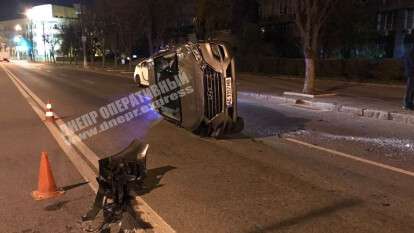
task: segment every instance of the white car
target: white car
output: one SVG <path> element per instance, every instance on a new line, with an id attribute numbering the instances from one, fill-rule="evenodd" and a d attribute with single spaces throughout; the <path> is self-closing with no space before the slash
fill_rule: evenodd
<path id="1" fill-rule="evenodd" d="M 134 78 L 134 82 L 136 83 L 140 86 L 146 87 L 150 85 L 149 82 L 149 76 L 152 72 L 151 69 L 153 63 L 152 59 L 147 59 L 140 62 L 136 65 L 133 78 Z"/>

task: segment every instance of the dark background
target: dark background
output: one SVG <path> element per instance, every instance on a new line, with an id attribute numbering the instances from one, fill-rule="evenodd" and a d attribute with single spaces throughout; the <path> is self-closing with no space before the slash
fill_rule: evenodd
<path id="1" fill-rule="evenodd" d="M 57 0 L 53 1 L 49 0 L 0 0 L 0 20 L 9 19 L 11 19 L 19 17 L 19 14 L 23 14 L 25 8 L 26 8 L 32 5 L 46 4 L 50 3 L 62 5 L 71 5 L 74 3 L 79 2 L 79 0 Z"/>

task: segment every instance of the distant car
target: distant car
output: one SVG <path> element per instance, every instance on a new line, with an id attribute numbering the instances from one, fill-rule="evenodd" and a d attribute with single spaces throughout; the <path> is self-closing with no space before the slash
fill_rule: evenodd
<path id="1" fill-rule="evenodd" d="M 180 87 L 178 92 L 171 91 L 167 92 L 162 92 L 156 101 L 164 100 L 165 104 L 158 107 L 158 112 L 168 120 L 198 135 L 203 136 L 221 137 L 227 134 L 240 133 L 244 127 L 244 122 L 242 118 L 238 116 L 237 105 L 236 74 L 234 56 L 227 45 L 223 43 L 208 41 L 210 42 L 187 43 L 156 54 L 149 60 L 143 61 L 137 69 L 137 74 L 143 73 L 141 80 L 149 79 L 145 84 L 157 85 L 161 89 L 166 86 L 165 83 L 177 82 L 177 80 L 182 83 L 186 82 L 188 86 Z"/>
<path id="2" fill-rule="evenodd" d="M 153 63 L 152 59 L 147 59 L 140 62 L 136 65 L 133 78 L 134 78 L 134 82 L 138 84 L 139 86 L 143 87 L 147 87 L 150 85 L 149 80 L 149 76 L 154 74 L 152 73 L 154 72 L 152 68 L 153 67 Z"/>

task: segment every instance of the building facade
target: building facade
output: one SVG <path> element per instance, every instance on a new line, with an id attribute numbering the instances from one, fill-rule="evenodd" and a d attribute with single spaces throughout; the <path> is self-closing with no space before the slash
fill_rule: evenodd
<path id="1" fill-rule="evenodd" d="M 275 52 L 274 56 L 287 57 L 298 57 L 303 56 L 298 44 L 300 36 L 295 22 L 295 0 L 258 0 L 259 6 L 259 14 L 261 31 L 264 40 L 268 43 L 273 44 Z"/>
<path id="2" fill-rule="evenodd" d="M 9 59 L 13 58 L 18 59 L 23 59 L 27 58 L 28 54 L 28 48 L 29 42 L 23 38 L 28 38 L 27 20 L 23 18 L 19 19 L 7 20 L 0 22 L 0 60 L 5 58 Z"/>
<path id="3" fill-rule="evenodd" d="M 59 51 L 62 41 L 60 35 L 62 25 L 70 23 L 78 18 L 77 10 L 73 7 L 61 6 L 49 4 L 32 7 L 25 12 L 26 17 L 22 18 L 4 21 L 0 21 L 0 38 L 2 45 L 1 56 L 16 59 L 29 59 L 41 61 L 53 61 L 59 55 Z"/>
<path id="4" fill-rule="evenodd" d="M 414 28 L 414 0 L 350 0 L 346 5 L 337 5 L 332 13 L 331 17 L 342 22 L 341 26 L 348 27 L 343 24 L 343 18 L 350 17 L 346 14 L 352 15 L 356 17 L 352 8 L 348 7 L 359 7 L 359 12 L 366 21 L 362 22 L 355 26 L 356 29 L 361 26 L 366 30 L 370 30 L 369 41 L 363 38 L 369 36 L 364 32 L 358 32 L 358 30 L 350 30 L 343 32 L 356 33 L 360 33 L 361 41 L 364 40 L 363 44 L 357 44 L 352 48 L 354 56 L 362 56 L 370 54 L 369 56 L 388 57 L 401 57 L 404 52 L 404 45 L 412 44 L 412 32 Z M 271 40 L 275 41 L 276 49 L 283 52 L 279 55 L 290 57 L 292 53 L 294 58 L 297 54 L 294 49 L 294 43 L 298 43 L 299 34 L 295 20 L 295 9 L 297 0 L 258 0 L 260 4 L 260 15 L 262 28 L 262 32 Z M 344 57 L 344 50 L 340 44 L 334 44 L 341 55 L 338 57 Z M 321 41 L 321 50 L 330 49 L 330 43 L 325 44 L 326 41 Z M 340 33 L 336 32 L 328 35 L 338 36 Z M 346 13 L 341 7 L 346 7 Z M 332 38 L 324 38 L 328 41 Z M 376 26 L 378 32 L 374 31 Z M 336 40 L 341 41 L 336 38 L 331 39 Z M 341 43 L 347 44 L 343 40 Z M 331 30 L 336 28 L 327 28 Z M 345 48 L 350 45 L 344 45 Z"/>
<path id="5" fill-rule="evenodd" d="M 280 33 L 289 33 L 296 34 L 295 13 L 294 5 L 295 1 L 291 0 L 259 0 L 259 15 L 261 20 L 264 27 L 274 27 L 270 28 Z"/>
<path id="6" fill-rule="evenodd" d="M 378 31 L 383 35 L 382 42 L 384 44 L 388 54 L 388 56 L 392 56 L 396 58 L 401 58 L 405 53 L 407 49 L 413 46 L 414 36 L 414 0 L 381 0 L 380 4 L 380 9 L 378 15 Z"/>

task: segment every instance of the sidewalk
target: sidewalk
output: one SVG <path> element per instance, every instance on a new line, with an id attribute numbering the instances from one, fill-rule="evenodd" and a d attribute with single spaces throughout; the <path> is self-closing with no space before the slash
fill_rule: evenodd
<path id="1" fill-rule="evenodd" d="M 402 105 L 405 89 L 405 85 L 395 85 L 368 83 L 351 82 L 331 80 L 317 80 L 316 86 L 319 91 L 337 94 L 335 96 L 310 99 L 308 98 L 289 96 L 284 95 L 284 92 L 301 92 L 303 85 L 303 79 L 299 78 L 282 76 L 268 76 L 245 73 L 240 73 L 238 77 L 238 87 L 239 95 L 253 97 L 270 101 L 284 102 L 294 104 L 299 102 L 309 107 L 319 109 L 344 113 L 353 116 L 367 117 L 382 120 L 389 120 L 412 125 L 414 124 L 414 113 L 402 109 Z M 104 68 L 97 66 L 91 66 L 87 69 L 77 66 L 65 64 L 56 65 L 63 68 L 73 69 L 126 78 L 132 78 L 132 71 L 128 71 L 128 66 L 119 66 L 115 71 L 112 66 Z"/>
<path id="2" fill-rule="evenodd" d="M 316 85 L 317 89 L 324 92 L 335 93 L 335 96 L 314 98 L 314 99 L 284 95 L 283 93 L 287 91 L 292 92 L 301 92 L 303 85 L 303 79 L 294 78 L 262 76 L 244 73 L 239 75 L 239 95 L 247 96 L 274 101 L 285 102 L 293 104 L 297 103 L 304 104 L 310 107 L 318 108 L 324 110 L 333 111 L 350 114 L 356 116 L 367 117 L 382 120 L 390 120 L 406 124 L 414 124 L 414 113 L 402 109 L 402 105 L 405 89 L 405 85 L 396 85 L 378 84 L 349 82 L 330 80 L 317 80 Z"/>

